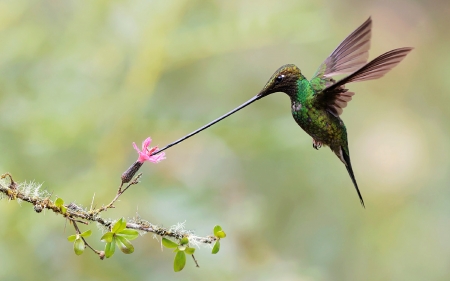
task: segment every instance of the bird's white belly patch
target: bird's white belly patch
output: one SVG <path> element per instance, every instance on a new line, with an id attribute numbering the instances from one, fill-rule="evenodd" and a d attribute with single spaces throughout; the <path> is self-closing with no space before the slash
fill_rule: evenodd
<path id="1" fill-rule="evenodd" d="M 295 111 L 300 111 L 302 107 L 302 104 L 298 102 L 293 102 L 292 105 L 292 110 Z"/>

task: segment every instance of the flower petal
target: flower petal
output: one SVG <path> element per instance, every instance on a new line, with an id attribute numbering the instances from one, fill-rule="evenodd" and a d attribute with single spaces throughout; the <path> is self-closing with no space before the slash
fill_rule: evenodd
<path id="1" fill-rule="evenodd" d="M 163 151 L 162 153 L 152 156 L 148 157 L 151 158 L 148 160 L 154 163 L 156 163 L 160 162 L 160 161 L 165 159 L 165 154 Z"/>
<path id="2" fill-rule="evenodd" d="M 148 146 L 149 146 L 152 140 L 149 136 L 148 138 L 143 141 L 142 146 L 142 152 L 148 151 L 147 150 Z"/>
<path id="3" fill-rule="evenodd" d="M 133 142 L 133 146 L 136 151 L 137 151 L 139 156 L 137 161 L 141 163 L 145 163 L 143 162 L 148 161 L 155 163 L 157 163 L 162 160 L 165 159 L 165 153 L 163 152 L 156 155 L 151 154 L 158 150 L 158 147 L 152 147 L 148 148 L 152 140 L 149 136 L 148 138 L 143 141 L 142 144 L 142 151 L 138 149 L 137 145 Z"/>
<path id="4" fill-rule="evenodd" d="M 135 142 L 133 142 L 133 146 L 135 150 L 139 153 L 140 153 L 140 151 L 137 146 Z"/>

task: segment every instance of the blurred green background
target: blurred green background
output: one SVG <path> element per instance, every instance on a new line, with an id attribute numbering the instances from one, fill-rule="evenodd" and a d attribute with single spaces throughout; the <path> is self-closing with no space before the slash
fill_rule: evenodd
<path id="1" fill-rule="evenodd" d="M 283 94 L 271 95 L 196 136 L 168 150 L 166 160 L 156 165 L 145 163 L 143 182 L 125 194 L 115 209 L 104 214 L 106 218 L 132 217 L 136 212 L 153 223 L 167 226 L 186 221 L 186 227 L 203 236 L 210 235 L 215 224 L 220 224 L 228 234 L 218 255 L 212 256 L 209 248 L 198 249 L 196 255 L 201 267 L 197 269 L 190 258 L 181 274 L 172 272 L 172 251 L 161 251 L 159 242 L 148 235 L 134 241 L 136 252 L 129 256 L 117 253 L 112 259 L 101 261 L 91 251 L 76 257 L 66 238 L 74 229 L 50 212 L 36 214 L 30 204 L 0 201 L 0 280 L 104 280 L 108 279 L 165 280 L 450 280 L 449 127 L 450 80 L 447 76 L 450 64 L 449 1 L 218 1 L 30 1 L 0 1 L 0 173 L 11 172 L 16 181 L 40 181 L 46 189 L 65 200 L 89 206 L 94 192 L 96 205 L 106 204 L 114 197 L 122 172 L 138 157 L 131 144 L 152 136 L 154 145 L 163 146 L 194 130 L 242 103 L 258 93 L 275 70 L 283 64 L 295 63 L 309 79 L 320 64 L 342 40 L 370 16 L 374 19 L 371 58 L 397 47 L 412 46 L 416 49 L 397 67 L 381 80 L 352 84 L 350 88 L 358 93 L 343 114 L 348 130 L 353 165 L 367 208 L 362 208 L 344 166 L 327 147 L 315 152 L 310 139 L 291 118 L 289 98 Z M 95 234 L 89 241 L 99 249 L 103 245 L 95 225 L 90 225 Z"/>

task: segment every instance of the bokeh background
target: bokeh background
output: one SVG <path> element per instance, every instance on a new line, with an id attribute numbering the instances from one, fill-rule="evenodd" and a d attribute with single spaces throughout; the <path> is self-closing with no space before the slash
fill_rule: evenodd
<path id="1" fill-rule="evenodd" d="M 0 172 L 11 172 L 16 181 L 37 181 L 55 195 L 88 207 L 94 194 L 97 206 L 107 203 L 114 197 L 122 172 L 137 158 L 131 144 L 152 136 L 154 145 L 163 146 L 194 130 L 256 95 L 275 70 L 285 63 L 296 63 L 308 78 L 343 39 L 370 16 L 374 19 L 371 58 L 396 47 L 412 46 L 416 49 L 397 67 L 381 80 L 352 84 L 350 88 L 357 93 L 342 117 L 347 125 L 354 171 L 366 202 L 366 209 L 362 208 L 345 168 L 329 149 L 313 150 L 310 138 L 291 119 L 289 98 L 283 94 L 271 95 L 196 136 L 168 150 L 166 160 L 156 165 L 144 164 L 142 183 L 125 194 L 115 209 L 103 214 L 108 218 L 132 217 L 136 212 L 153 223 L 169 227 L 179 222 L 202 236 L 211 235 L 214 224 L 220 224 L 228 234 L 218 255 L 211 255 L 209 247 L 198 249 L 196 255 L 201 267 L 197 269 L 190 258 L 181 274 L 172 272 L 172 251 L 161 251 L 159 242 L 148 235 L 134 241 L 137 250 L 131 256 L 118 253 L 108 260 L 101 261 L 90 251 L 76 257 L 66 237 L 74 232 L 65 221 L 49 212 L 36 214 L 29 204 L 0 200 L 0 280 L 412 280 L 450 280 L 450 188 L 449 125 L 450 5 L 450 1 L 221 1 L 217 0 L 191 1 L 33 1 L 11 0 L 0 2 Z M 103 245 L 95 225 L 90 225 L 95 234 L 89 241 L 99 249 Z"/>

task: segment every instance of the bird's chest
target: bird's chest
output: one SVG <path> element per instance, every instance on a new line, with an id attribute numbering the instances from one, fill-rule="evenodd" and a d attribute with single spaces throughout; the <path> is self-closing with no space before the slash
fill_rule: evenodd
<path id="1" fill-rule="evenodd" d="M 292 114 L 295 120 L 301 128 L 317 141 L 320 141 L 328 145 L 332 139 L 336 137 L 337 134 L 339 134 L 339 124 L 335 123 L 326 111 L 318 109 L 312 106 L 307 103 L 303 104 L 297 101 L 293 101 L 291 107 L 292 105 Z"/>
<path id="2" fill-rule="evenodd" d="M 303 104 L 299 101 L 296 101 L 292 102 L 291 107 L 292 114 L 296 122 L 308 133 L 312 131 L 316 125 L 315 118 L 316 120 L 316 114 L 314 114 L 314 109 L 310 106 L 307 104 Z"/>

